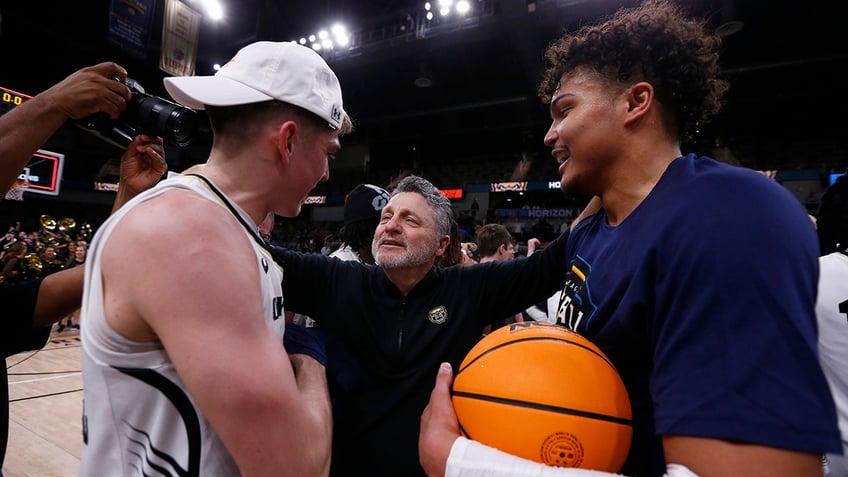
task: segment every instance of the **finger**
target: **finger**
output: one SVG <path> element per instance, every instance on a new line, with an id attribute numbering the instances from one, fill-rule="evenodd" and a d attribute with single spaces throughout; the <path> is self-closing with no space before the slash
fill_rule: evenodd
<path id="1" fill-rule="evenodd" d="M 141 152 L 153 163 L 161 165 L 165 163 L 164 156 L 164 151 L 159 149 L 154 146 L 146 145 L 148 146 L 143 146 L 145 150 Z"/>
<path id="2" fill-rule="evenodd" d="M 103 96 L 101 109 L 104 113 L 108 114 L 111 119 L 118 119 L 123 111 L 125 110 L 128 103 L 128 98 L 132 97 L 127 87 L 115 81 L 112 82 L 117 86 L 109 86 L 110 92 Z M 123 91 L 116 89 L 118 88 L 123 88 Z"/>
<path id="3" fill-rule="evenodd" d="M 450 389 L 453 377 L 452 368 L 450 364 L 451 363 L 443 362 L 438 371 L 434 388 L 431 395 L 431 401 L 434 402 L 441 403 L 445 402 L 450 403 Z"/>
<path id="4" fill-rule="evenodd" d="M 108 78 L 112 79 L 116 77 L 125 83 L 128 75 L 126 69 L 125 69 L 116 63 L 109 61 L 92 66 L 91 69 Z"/>

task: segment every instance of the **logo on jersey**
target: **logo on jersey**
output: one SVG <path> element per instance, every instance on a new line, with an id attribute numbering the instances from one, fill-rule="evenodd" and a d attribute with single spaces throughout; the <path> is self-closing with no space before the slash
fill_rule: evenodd
<path id="1" fill-rule="evenodd" d="M 83 399 L 83 414 L 82 419 L 83 441 L 86 446 L 88 443 L 88 424 L 87 415 L 85 411 L 85 402 Z"/>
<path id="2" fill-rule="evenodd" d="M 275 296 L 273 299 L 273 320 L 275 321 L 283 315 L 284 311 L 284 303 L 283 296 Z"/>
<path id="3" fill-rule="evenodd" d="M 441 305 L 430 310 L 428 314 L 428 318 L 431 323 L 437 324 L 441 324 L 445 322 L 448 314 L 445 306 Z"/>
<path id="4" fill-rule="evenodd" d="M 590 318 L 595 314 L 597 308 L 592 299 L 590 290 L 587 283 L 587 279 L 591 272 L 591 266 L 579 256 L 574 259 L 566 278 L 556 316 L 556 322 L 565 326 L 571 330 L 580 333 L 584 331 Z"/>
<path id="5" fill-rule="evenodd" d="M 261 263 L 264 273 L 266 273 L 267 274 L 269 269 L 269 265 L 265 257 L 262 257 L 261 259 Z"/>

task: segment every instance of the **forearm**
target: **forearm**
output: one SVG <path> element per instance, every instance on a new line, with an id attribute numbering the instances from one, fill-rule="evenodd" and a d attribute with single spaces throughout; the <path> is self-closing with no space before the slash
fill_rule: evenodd
<path id="1" fill-rule="evenodd" d="M 304 355 L 297 354 L 290 356 L 295 367 L 295 375 L 297 386 L 305 404 L 304 413 L 309 417 L 314 429 L 311 450 L 315 450 L 315 454 L 311 456 L 324 469 L 319 475 L 327 475 L 329 471 L 332 437 L 332 412 L 326 376 L 325 367 L 312 358 Z"/>
<path id="2" fill-rule="evenodd" d="M 61 110 L 57 109 L 51 105 L 49 99 L 37 96 L 4 114 L 0 123 L 0 179 L 4 191 L 10 187 L 30 158 L 55 132 L 66 121 L 67 117 Z"/>
<path id="3" fill-rule="evenodd" d="M 33 319 L 33 328 L 37 329 L 49 326 L 80 307 L 82 298 L 84 275 L 84 266 L 78 266 L 73 268 L 64 270 L 51 274 L 44 278 L 39 289 Z"/>

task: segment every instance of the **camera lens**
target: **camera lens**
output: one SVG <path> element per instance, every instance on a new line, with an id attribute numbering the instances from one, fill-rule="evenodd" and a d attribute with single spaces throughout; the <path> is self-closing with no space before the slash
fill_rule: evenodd
<path id="1" fill-rule="evenodd" d="M 132 99 L 122 117 L 133 118 L 133 122 L 140 132 L 154 136 L 161 136 L 165 142 L 182 147 L 190 144 L 197 130 L 197 119 L 195 111 L 161 98 L 134 91 Z"/>

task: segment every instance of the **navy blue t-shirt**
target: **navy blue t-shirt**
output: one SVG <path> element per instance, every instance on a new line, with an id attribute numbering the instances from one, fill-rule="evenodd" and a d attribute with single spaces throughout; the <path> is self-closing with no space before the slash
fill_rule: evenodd
<path id="1" fill-rule="evenodd" d="M 593 340 L 613 361 L 628 390 L 634 413 L 634 440 L 622 474 L 659 477 L 665 472 L 661 435 L 680 435 L 724 439 L 807 452 L 837 452 L 841 450 L 834 405 L 818 362 L 814 308 L 818 275 L 818 247 L 815 231 L 801 203 L 780 185 L 757 172 L 690 155 L 673 160 L 656 187 L 628 217 L 615 227 L 609 226 L 603 209 L 578 225 L 569 239 L 567 258 L 570 267 L 559 312 L 560 322 Z"/>

